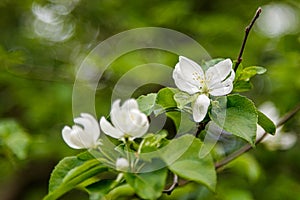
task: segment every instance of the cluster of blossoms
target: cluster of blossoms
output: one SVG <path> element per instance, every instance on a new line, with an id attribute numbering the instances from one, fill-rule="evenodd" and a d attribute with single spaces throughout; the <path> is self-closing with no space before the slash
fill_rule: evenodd
<path id="1" fill-rule="evenodd" d="M 82 113 L 80 117 L 74 119 L 75 124 L 71 127 L 65 126 L 62 131 L 63 140 L 72 148 L 79 149 L 87 148 L 85 149 L 95 148 L 102 144 L 99 140 L 101 130 L 107 135 L 113 138 L 126 142 L 126 138 L 133 139 L 142 137 L 147 131 L 149 127 L 149 122 L 147 116 L 139 110 L 138 104 L 135 99 L 129 99 L 120 107 L 120 100 L 113 101 L 110 117 L 111 124 L 105 117 L 101 117 L 99 124 L 97 121 L 92 115 L 86 113 Z M 189 94 L 190 95 L 196 95 L 195 101 L 192 104 L 193 118 L 195 122 L 201 122 L 206 115 L 210 104 L 210 96 L 221 96 L 229 94 L 232 91 L 235 74 L 232 68 L 232 63 L 230 59 L 224 60 L 209 68 L 205 71 L 202 70 L 201 66 L 186 57 L 180 56 L 173 72 L 173 78 L 176 85 L 180 90 Z M 117 169 L 125 169 L 129 162 L 123 158 L 119 158 L 116 162 Z"/>

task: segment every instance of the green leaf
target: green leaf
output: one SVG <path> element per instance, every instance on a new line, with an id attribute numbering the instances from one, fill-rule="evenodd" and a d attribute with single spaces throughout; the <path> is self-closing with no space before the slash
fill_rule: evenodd
<path id="1" fill-rule="evenodd" d="M 157 104 L 162 107 L 161 108 L 165 110 L 166 109 L 170 108 L 177 107 L 177 104 L 173 97 L 175 93 L 179 91 L 178 89 L 172 88 L 164 88 L 158 91 L 160 92 L 157 93 L 156 104 Z"/>
<path id="2" fill-rule="evenodd" d="M 240 64 L 236 72 L 236 76 L 235 76 L 233 92 L 241 92 L 250 91 L 248 90 L 252 89 L 253 85 L 249 82 L 252 77 L 258 74 L 262 74 L 266 72 L 266 69 L 262 67 L 256 66 L 252 66 L 244 68 L 242 68 L 244 67 Z"/>
<path id="3" fill-rule="evenodd" d="M 208 153 L 206 157 L 202 158 L 199 157 L 202 144 L 201 140 L 191 135 L 185 135 L 175 139 L 167 145 L 167 149 L 163 152 L 161 156 L 163 160 L 167 163 L 170 170 L 174 173 L 185 179 L 197 182 L 204 185 L 214 192 L 216 184 L 216 173 L 214 165 L 212 158 Z"/>
<path id="4" fill-rule="evenodd" d="M 141 173 L 137 174 L 129 173 L 125 174 L 125 178 L 127 182 L 135 191 L 141 198 L 146 199 L 156 199 L 161 196 L 162 192 L 164 188 L 167 176 L 167 168 L 163 168 L 158 170 L 146 173 Z"/>
<path id="5" fill-rule="evenodd" d="M 178 134 L 186 133 L 196 128 L 196 123 L 191 120 L 190 117 L 191 117 L 190 114 L 189 114 L 185 112 L 181 112 L 176 111 L 172 112 L 168 112 L 167 115 L 170 119 L 171 118 L 174 123 L 175 127 L 176 127 L 177 133 Z"/>
<path id="6" fill-rule="evenodd" d="M 235 83 L 234 84 L 233 92 L 245 92 L 251 90 L 253 87 L 252 83 L 251 83 L 247 81 L 239 81 Z"/>
<path id="7" fill-rule="evenodd" d="M 179 109 L 183 109 L 186 105 L 192 102 L 197 99 L 198 94 L 194 95 L 190 95 L 187 93 L 183 92 L 179 91 L 181 92 L 178 92 L 174 94 L 174 98 L 177 103 L 177 105 Z"/>
<path id="8" fill-rule="evenodd" d="M 272 120 L 270 119 L 265 115 L 262 112 L 258 111 L 257 110 L 258 114 L 258 123 L 266 132 L 271 134 L 274 135 L 276 131 L 276 127 Z"/>
<path id="9" fill-rule="evenodd" d="M 266 72 L 267 70 L 265 68 L 258 66 L 249 66 L 251 67 L 247 67 L 243 69 L 239 77 L 238 76 L 238 80 L 248 81 L 254 76 L 258 74 L 262 74 Z"/>
<path id="10" fill-rule="evenodd" d="M 53 171 L 50 178 L 49 183 L 49 194 L 43 199 L 48 200 L 56 199 L 61 196 L 65 193 L 72 189 L 76 187 L 80 184 L 86 181 L 90 178 L 102 172 L 107 170 L 107 167 L 101 164 L 97 159 L 93 159 L 84 161 L 75 156 L 67 157 L 60 161 Z"/>
<path id="11" fill-rule="evenodd" d="M 147 95 L 144 95 L 140 96 L 137 100 L 139 107 L 140 111 L 146 114 L 147 116 L 151 114 L 155 107 L 156 100 L 157 94 L 155 93 L 151 93 Z"/>
<path id="12" fill-rule="evenodd" d="M 24 159 L 27 157 L 29 144 L 30 142 L 30 138 L 28 134 L 24 131 L 22 127 L 19 126 L 15 121 L 11 120 L 4 120 L 0 122 L 0 145 L 3 145 L 5 149 L 6 147 L 10 153 L 11 152 L 19 159 Z"/>
<path id="13" fill-rule="evenodd" d="M 102 198 L 112 189 L 111 187 L 115 180 L 110 180 L 104 179 L 106 180 L 101 180 L 92 184 L 88 185 L 86 188 L 90 196 L 90 200 L 98 200 Z"/>
<path id="14" fill-rule="evenodd" d="M 245 97 L 240 95 L 235 94 L 233 95 L 228 95 L 226 100 L 226 97 L 220 97 L 216 99 L 216 102 L 212 103 L 212 108 L 210 114 L 211 119 L 222 129 L 244 139 L 252 145 L 255 144 L 258 116 L 256 109 L 252 101 Z"/>

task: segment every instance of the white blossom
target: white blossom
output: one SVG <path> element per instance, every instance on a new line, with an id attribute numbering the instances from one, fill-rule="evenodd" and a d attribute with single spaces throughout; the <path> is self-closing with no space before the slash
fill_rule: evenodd
<path id="1" fill-rule="evenodd" d="M 100 125 L 104 133 L 114 138 L 121 139 L 127 137 L 131 138 L 135 138 L 142 137 L 147 131 L 149 127 L 149 123 L 146 115 L 139 110 L 137 102 L 135 99 L 130 99 L 126 101 L 120 107 L 120 100 L 114 101 L 110 114 L 112 124 L 110 123 L 103 117 L 100 120 Z"/>
<path id="2" fill-rule="evenodd" d="M 82 113 L 79 117 L 74 119 L 74 123 L 78 125 L 73 125 L 72 128 L 68 126 L 65 126 L 62 130 L 62 136 L 64 140 L 71 148 L 78 149 L 87 148 L 91 148 L 95 147 L 98 143 L 97 141 L 100 135 L 100 128 L 98 123 L 96 119 L 91 115 L 87 113 Z"/>
<path id="3" fill-rule="evenodd" d="M 267 149 L 272 150 L 285 150 L 289 149 L 294 146 L 297 140 L 297 136 L 293 133 L 291 132 L 289 133 L 282 131 L 282 127 L 276 129 L 276 131 L 275 135 L 272 135 L 268 134 L 262 141 L 262 142 L 266 147 Z M 275 106 L 272 102 L 266 102 L 260 106 L 259 109 L 262 112 L 268 117 L 276 124 L 280 120 L 278 111 Z M 256 138 L 258 139 L 264 134 L 264 130 L 260 127 L 258 127 L 257 135 Z"/>
<path id="4" fill-rule="evenodd" d="M 179 58 L 179 62 L 177 63 L 173 72 L 173 78 L 176 85 L 179 89 L 191 95 L 196 94 L 200 94 L 192 105 L 193 117 L 196 122 L 199 122 L 203 120 L 207 112 L 210 102 L 209 95 L 216 96 L 221 96 L 229 94 L 233 88 L 233 81 L 235 77 L 235 74 L 232 68 L 232 62 L 230 59 L 226 59 L 218 63 L 204 71 L 201 66 L 186 57 L 180 56 Z"/>
<path id="5" fill-rule="evenodd" d="M 127 159 L 123 158 L 118 158 L 116 161 L 116 170 L 121 171 L 127 171 L 129 167 L 129 163 Z"/>

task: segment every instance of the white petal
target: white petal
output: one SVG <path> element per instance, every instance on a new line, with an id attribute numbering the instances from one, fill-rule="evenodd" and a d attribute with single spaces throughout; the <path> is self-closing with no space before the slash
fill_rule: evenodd
<path id="1" fill-rule="evenodd" d="M 129 99 L 125 101 L 122 106 L 122 110 L 124 110 L 128 111 L 134 109 L 139 109 L 138 106 L 138 104 L 136 100 L 134 99 Z"/>
<path id="2" fill-rule="evenodd" d="M 232 61 L 230 59 L 226 59 L 216 64 L 212 67 L 209 68 L 205 73 L 207 79 L 222 81 L 228 76 L 232 69 Z"/>
<path id="3" fill-rule="evenodd" d="M 197 83 L 190 83 L 193 77 L 188 78 L 188 79 L 184 77 L 183 76 L 181 72 L 179 67 L 176 65 L 172 76 L 174 80 L 176 86 L 182 91 L 186 92 L 190 94 L 194 94 L 200 91 L 200 87 L 202 87 L 202 85 L 201 84 L 196 82 Z"/>
<path id="4" fill-rule="evenodd" d="M 182 56 L 179 57 L 179 62 L 177 63 L 173 72 L 173 78 L 176 85 L 179 89 L 186 92 L 190 94 L 193 94 L 200 91 L 200 89 L 202 86 L 201 79 L 204 79 L 204 73 L 202 69 L 198 64 L 191 60 Z"/>
<path id="5" fill-rule="evenodd" d="M 104 133 L 114 138 L 117 138 L 118 139 L 124 136 L 124 133 L 122 132 L 118 129 L 114 127 L 103 117 L 101 117 L 100 122 L 101 129 L 102 129 Z"/>
<path id="6" fill-rule="evenodd" d="M 85 137 L 86 138 L 85 141 L 89 141 L 90 145 L 92 143 L 96 144 L 96 142 L 100 135 L 100 128 L 98 123 L 95 118 L 91 115 L 87 113 L 81 113 L 81 117 L 77 118 L 74 119 L 74 122 L 83 126 L 84 127 Z"/>
<path id="7" fill-rule="evenodd" d="M 210 100 L 209 99 L 206 95 L 202 94 L 201 96 L 200 94 L 194 103 L 192 107 L 193 113 L 193 118 L 195 122 L 201 122 L 204 118 L 206 116 L 208 108 L 210 104 Z"/>
<path id="8" fill-rule="evenodd" d="M 123 110 L 121 106 L 120 108 L 120 99 L 116 100 L 115 100 L 112 106 L 111 112 L 110 114 L 111 120 L 113 125 L 122 132 L 125 133 L 127 129 L 127 125 L 128 126 L 126 122 L 126 118 L 128 118 L 128 113 Z"/>
<path id="9" fill-rule="evenodd" d="M 63 139 L 67 145 L 71 147 L 71 148 L 78 149 L 84 148 L 81 143 L 79 143 L 76 139 L 74 142 L 74 137 L 77 137 L 77 135 L 72 134 L 72 129 L 70 127 L 66 126 L 62 129 L 62 135 Z"/>
<path id="10" fill-rule="evenodd" d="M 131 110 L 130 114 L 127 119 L 128 129 L 126 133 L 133 137 L 140 137 L 144 135 L 147 131 L 149 127 L 149 124 L 147 116 L 143 113 L 138 110 Z"/>
<path id="11" fill-rule="evenodd" d="M 216 83 L 213 87 L 209 88 L 210 90 L 210 92 L 209 93 L 214 96 L 221 96 L 229 94 L 232 90 L 233 88 L 233 84 L 231 80 L 227 79 L 224 82 L 220 83 Z"/>

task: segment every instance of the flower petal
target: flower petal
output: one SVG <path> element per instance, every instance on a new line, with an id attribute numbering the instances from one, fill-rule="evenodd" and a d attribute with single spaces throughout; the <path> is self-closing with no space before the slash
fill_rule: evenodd
<path id="1" fill-rule="evenodd" d="M 112 124 L 118 129 L 122 132 L 125 133 L 127 129 L 127 127 L 126 118 L 128 117 L 127 113 L 123 111 L 122 107 L 120 105 L 120 99 L 118 99 L 113 102 L 113 103 L 110 115 Z"/>
<path id="2" fill-rule="evenodd" d="M 212 84 L 215 82 L 222 82 L 230 73 L 232 69 L 232 62 L 230 59 L 226 59 L 218 63 L 212 67 L 209 68 L 205 73 L 206 79 L 212 82 Z"/>
<path id="3" fill-rule="evenodd" d="M 194 103 L 192 107 L 193 114 L 193 118 L 195 122 L 201 122 L 205 117 L 207 113 L 208 108 L 210 104 L 210 99 L 204 94 L 201 95 L 200 94 Z"/>
<path id="4" fill-rule="evenodd" d="M 100 135 L 100 128 L 98 123 L 95 118 L 91 115 L 87 113 L 81 113 L 81 117 L 77 118 L 74 119 L 74 122 L 83 126 L 84 127 L 84 131 L 86 134 L 85 136 L 86 140 L 90 140 L 89 144 L 90 143 L 92 143 L 96 144 L 96 142 Z"/>
<path id="5" fill-rule="evenodd" d="M 127 119 L 128 129 L 126 133 L 127 134 L 128 134 L 132 137 L 140 137 L 144 135 L 147 131 L 149 127 L 149 124 L 147 116 L 143 113 L 138 110 L 131 110 Z"/>
<path id="6" fill-rule="evenodd" d="M 139 109 L 137 101 L 134 99 L 129 99 L 125 101 L 122 106 L 122 110 L 126 110 L 126 112 L 133 109 Z"/>
<path id="7" fill-rule="evenodd" d="M 204 73 L 200 65 L 189 59 L 182 56 L 179 57 L 179 62 L 177 63 L 173 72 L 173 78 L 176 85 L 179 89 L 186 92 L 190 94 L 193 94 L 200 91 L 200 89 L 202 86 L 201 80 L 204 79 Z"/>
<path id="8" fill-rule="evenodd" d="M 68 126 L 65 126 L 62 130 L 62 135 L 63 139 L 67 145 L 71 147 L 72 148 L 76 149 L 80 149 L 85 148 L 81 145 L 83 144 L 79 142 L 80 141 L 73 138 L 78 136 L 73 134 L 75 133 L 72 133 L 72 129 Z"/>
<path id="9" fill-rule="evenodd" d="M 101 129 L 102 129 L 104 133 L 114 138 L 118 139 L 124 136 L 124 133 L 122 132 L 118 129 L 114 127 L 103 117 L 101 117 L 100 122 Z"/>
<path id="10" fill-rule="evenodd" d="M 210 92 L 209 93 L 214 96 L 221 96 L 229 94 L 232 91 L 233 87 L 233 83 L 230 79 L 226 79 L 225 81 L 220 83 L 216 83 L 213 87 L 210 88 Z"/>

